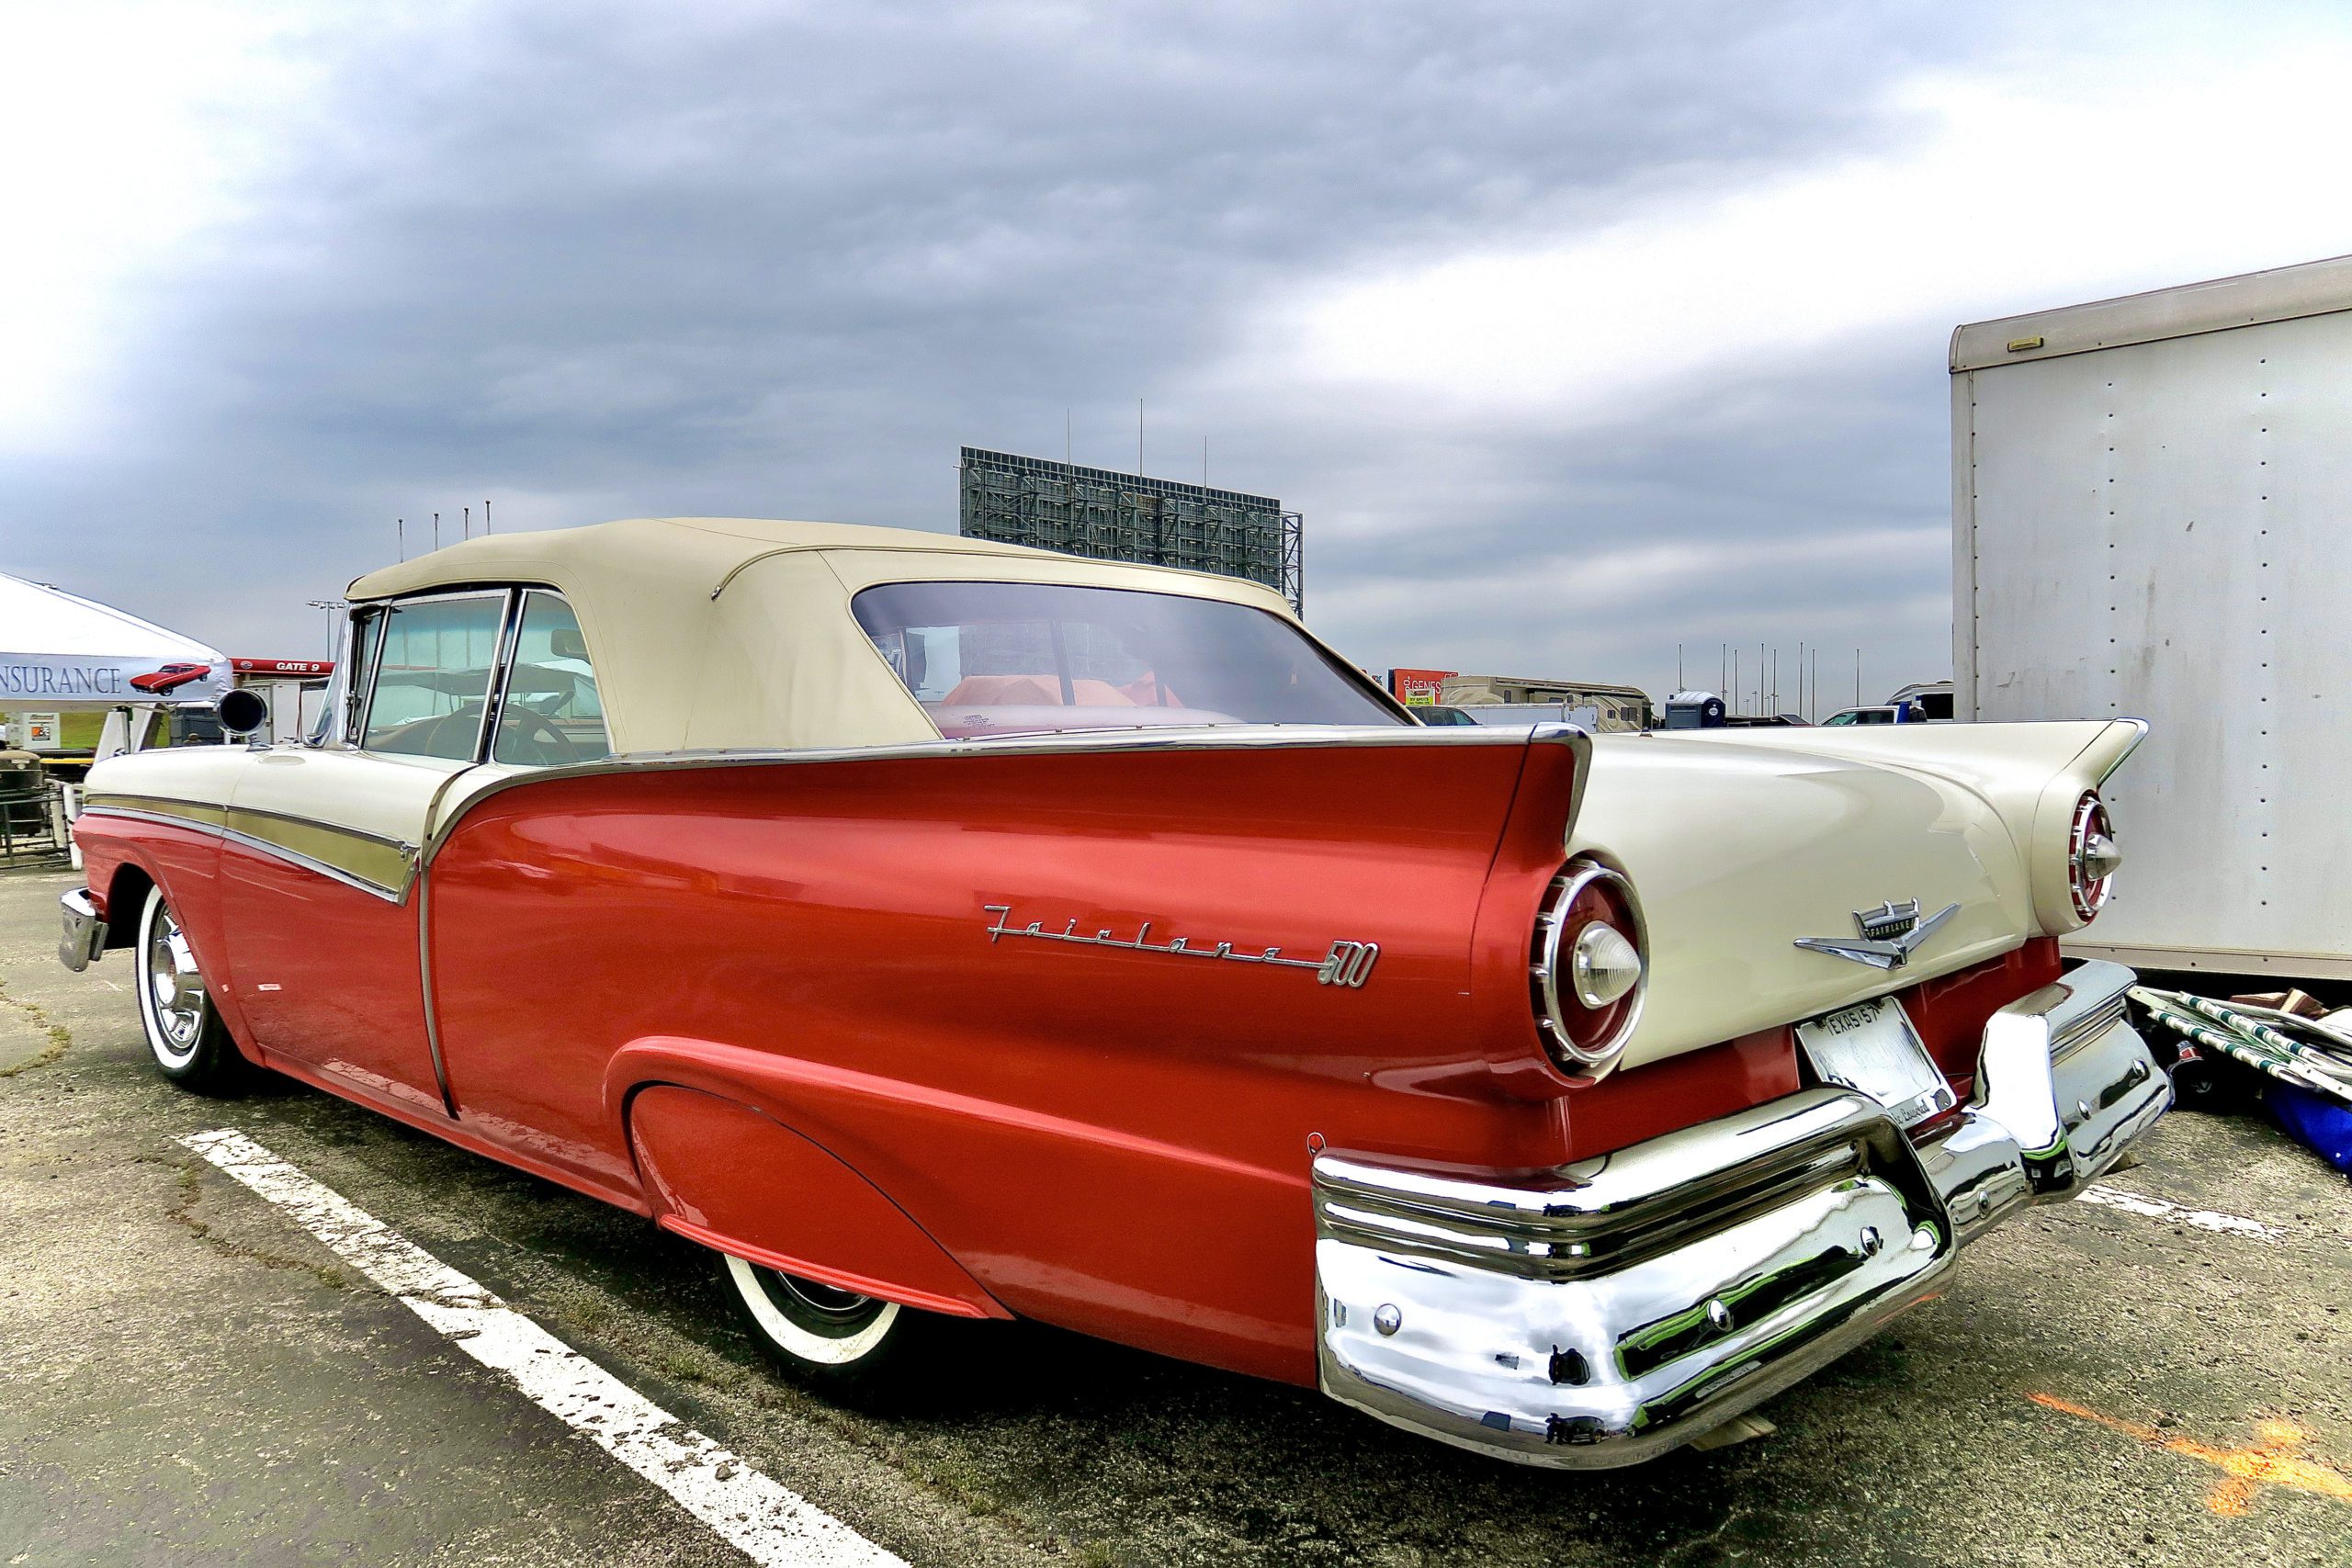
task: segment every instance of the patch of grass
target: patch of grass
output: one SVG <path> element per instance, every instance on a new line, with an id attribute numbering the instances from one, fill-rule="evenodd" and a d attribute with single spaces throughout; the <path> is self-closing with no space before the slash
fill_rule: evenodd
<path id="1" fill-rule="evenodd" d="M 587 1296 L 572 1302 L 541 1303 L 534 1309 L 537 1314 L 553 1318 L 591 1335 L 597 1335 L 608 1330 L 614 1318 L 610 1303 L 598 1297 Z"/>
<path id="2" fill-rule="evenodd" d="M 242 1258 L 268 1268 L 305 1273 L 331 1290 L 351 1289 L 356 1281 L 341 1268 L 275 1252 L 220 1236 L 206 1221 L 197 1218 L 193 1211 L 202 1193 L 198 1165 L 192 1162 L 179 1167 L 176 1195 L 164 1210 L 165 1217 L 208 1246 L 227 1256 Z"/>
<path id="3" fill-rule="evenodd" d="M 54 1022 L 39 1004 L 9 996 L 4 983 L 0 983 L 0 1004 L 17 1010 L 29 1017 L 36 1030 L 46 1034 L 49 1043 L 35 1055 L 0 1069 L 0 1079 L 6 1079 L 51 1064 L 61 1058 L 73 1043 L 70 1032 L 64 1025 Z"/>
<path id="4" fill-rule="evenodd" d="M 1003 1511 L 1007 1502 L 994 1487 L 984 1471 L 960 1459 L 943 1455 L 911 1460 L 905 1467 L 913 1477 L 975 1517 L 987 1517 Z"/>

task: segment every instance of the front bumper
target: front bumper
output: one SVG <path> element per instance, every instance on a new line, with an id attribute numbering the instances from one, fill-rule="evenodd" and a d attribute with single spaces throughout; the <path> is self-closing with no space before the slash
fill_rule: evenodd
<path id="1" fill-rule="evenodd" d="M 1808 1374 L 1939 1290 L 1962 1247 L 2028 1202 L 2067 1200 L 2106 1170 L 2171 1104 L 2170 1084 L 2123 1013 L 2131 970 L 2094 961 L 1996 1014 L 1984 1031 L 1973 1098 L 1951 1131 L 1916 1146 L 1874 1100 L 1845 1089 L 1818 1089 L 1524 1180 L 1495 1180 L 1326 1152 L 1315 1159 L 1319 1382 L 1329 1395 L 1409 1430 L 1524 1463 L 1596 1469 L 1637 1462 L 1686 1442 Z"/>
<path id="2" fill-rule="evenodd" d="M 100 956 L 107 943 L 107 927 L 87 890 L 76 888 L 61 896 L 61 932 L 58 953 L 61 963 L 73 971 L 81 972 Z"/>

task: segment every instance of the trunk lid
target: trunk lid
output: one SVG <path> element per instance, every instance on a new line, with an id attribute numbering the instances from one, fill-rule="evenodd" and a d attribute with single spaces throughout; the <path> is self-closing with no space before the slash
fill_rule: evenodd
<path id="1" fill-rule="evenodd" d="M 2064 809 L 2121 760 L 2120 724 L 1939 727 L 1931 739 L 1830 736 L 1795 730 L 1752 737 L 1604 736 L 1597 738 L 1575 845 L 1620 864 L 1640 895 L 1647 931 L 1651 974 L 1645 1013 L 1623 1060 L 1629 1068 L 1890 992 L 2007 953 L 2050 927 L 2036 894 L 2063 852 L 2043 818 Z M 1922 920 L 1952 910 L 1898 967 L 1886 969 L 1796 945 L 1800 939 L 1857 939 L 1860 915 L 1917 899 Z"/>

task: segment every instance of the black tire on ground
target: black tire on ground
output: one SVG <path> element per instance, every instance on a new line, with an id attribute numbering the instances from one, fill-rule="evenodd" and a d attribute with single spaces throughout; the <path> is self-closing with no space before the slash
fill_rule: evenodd
<path id="1" fill-rule="evenodd" d="M 165 1077 L 185 1089 L 210 1096 L 240 1092 L 250 1081 L 250 1070 L 221 1020 L 191 949 L 159 887 L 150 887 L 140 919 L 132 957 L 142 1027 L 153 1061 Z"/>

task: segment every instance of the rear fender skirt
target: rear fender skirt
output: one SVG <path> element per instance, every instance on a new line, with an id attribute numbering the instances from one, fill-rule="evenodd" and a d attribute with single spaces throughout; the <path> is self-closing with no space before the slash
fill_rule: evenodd
<path id="1" fill-rule="evenodd" d="M 658 1224 L 684 1236 L 753 1263 L 928 1311 L 961 1316 L 1005 1318 L 1012 1315 L 902 1210 L 868 1180 L 821 1147 L 741 1100 L 670 1083 L 641 1085 L 626 1100 L 628 1138 Z"/>

